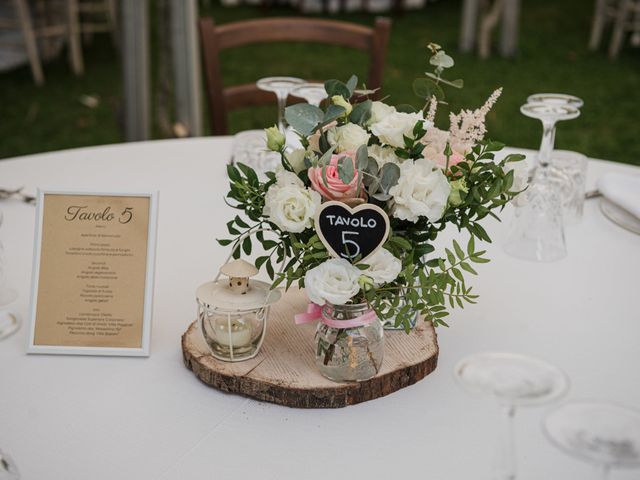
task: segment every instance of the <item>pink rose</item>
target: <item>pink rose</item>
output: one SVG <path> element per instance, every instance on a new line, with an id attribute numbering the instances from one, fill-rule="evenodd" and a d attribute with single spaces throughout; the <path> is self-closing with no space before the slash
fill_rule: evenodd
<path id="1" fill-rule="evenodd" d="M 355 198 L 364 193 L 364 188 L 358 188 L 362 186 L 359 172 L 355 168 L 355 152 L 346 151 L 339 154 L 332 155 L 330 162 L 324 167 L 312 167 L 308 169 L 308 176 L 314 190 L 321 194 L 324 199 L 342 201 Z M 342 181 L 338 174 L 338 161 L 344 157 L 349 157 L 354 164 L 354 169 L 355 173 L 353 179 L 347 185 Z M 323 170 L 325 171 L 326 177 L 326 185 L 324 179 Z"/>
<path id="2" fill-rule="evenodd" d="M 465 160 L 465 156 L 461 154 L 457 153 L 452 153 L 449 159 L 449 165 L 448 163 L 449 168 L 452 166 L 457 164 Z M 447 163 L 446 156 L 442 153 L 433 156 L 432 158 L 438 166 L 444 169 Z"/>

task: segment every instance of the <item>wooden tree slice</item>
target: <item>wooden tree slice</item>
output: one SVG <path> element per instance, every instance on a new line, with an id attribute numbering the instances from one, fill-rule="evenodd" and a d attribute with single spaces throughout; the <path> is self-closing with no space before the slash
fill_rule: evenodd
<path id="1" fill-rule="evenodd" d="M 437 336 L 431 323 L 420 321 L 415 329 L 408 335 L 403 331 L 385 331 L 385 348 L 383 365 L 379 374 L 370 380 L 358 383 L 337 383 L 324 378 L 315 366 L 314 343 L 315 324 L 294 325 L 294 314 L 306 311 L 307 298 L 303 291 L 291 289 L 272 307 L 268 322 L 266 337 L 261 350 L 255 358 L 241 362 L 223 362 L 212 357 L 202 337 L 197 322 L 192 323 L 181 339 L 185 365 L 204 383 L 224 391 L 241 394 L 260 400 L 297 408 L 339 408 L 378 398 L 415 383 L 434 371 L 437 365 L 438 351 Z"/>

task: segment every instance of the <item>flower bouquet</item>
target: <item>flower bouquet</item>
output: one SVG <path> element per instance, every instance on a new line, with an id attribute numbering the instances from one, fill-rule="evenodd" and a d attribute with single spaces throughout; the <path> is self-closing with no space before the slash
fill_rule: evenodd
<path id="1" fill-rule="evenodd" d="M 266 130 L 268 149 L 281 153 L 282 167 L 267 173 L 264 181 L 246 164 L 228 165 L 229 186 L 228 203 L 243 212 L 226 224 L 231 238 L 218 240 L 221 245 L 233 245 L 235 257 L 252 254 L 252 236 L 266 252 L 256 258 L 256 267 L 265 268 L 275 287 L 303 286 L 311 302 L 310 311 L 299 320 L 320 318 L 316 341 L 316 362 L 326 376 L 339 380 L 358 380 L 375 375 L 381 363 L 383 338 L 380 321 L 410 331 L 418 314 L 435 325 L 446 325 L 447 310 L 477 301 L 465 277 L 477 274 L 474 265 L 489 261 L 477 246 L 478 241 L 492 241 L 481 223 L 488 217 L 498 218 L 497 213 L 526 187 L 526 170 L 522 155 L 509 155 L 497 162 L 494 155 L 505 145 L 485 139 L 485 117 L 502 91 L 498 88 L 479 109 L 450 113 L 448 131 L 435 127 L 438 106 L 444 104 L 443 87 L 461 88 L 462 80 L 448 81 L 442 75 L 454 62 L 439 46 L 430 44 L 430 63 L 435 69 L 413 83 L 414 92 L 425 102 L 422 109 L 369 99 L 376 92 L 356 90 L 357 79 L 354 75 L 347 83 L 331 79 L 324 84 L 329 98 L 324 109 L 306 103 L 287 107 L 284 117 L 300 139 L 298 149 L 285 145 L 285 137 L 275 126 Z M 464 248 L 455 239 L 451 247 L 437 253 L 433 244 L 438 234 L 451 224 L 471 235 Z M 350 377 L 336 367 L 346 365 L 356 372 Z M 366 345 L 355 355 L 353 349 L 355 344 Z"/>

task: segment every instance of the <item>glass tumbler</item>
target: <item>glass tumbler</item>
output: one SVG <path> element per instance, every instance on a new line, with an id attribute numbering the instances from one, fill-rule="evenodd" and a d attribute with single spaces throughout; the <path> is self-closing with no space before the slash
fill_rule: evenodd
<path id="1" fill-rule="evenodd" d="M 585 196 L 585 190 L 588 161 L 586 156 L 576 152 L 561 150 L 555 150 L 553 153 L 553 159 L 551 165 L 551 171 L 552 175 L 556 170 L 559 175 L 568 180 L 565 184 L 568 189 L 562 196 L 563 208 L 563 216 L 565 225 L 570 225 L 578 223 L 582 219 Z"/>

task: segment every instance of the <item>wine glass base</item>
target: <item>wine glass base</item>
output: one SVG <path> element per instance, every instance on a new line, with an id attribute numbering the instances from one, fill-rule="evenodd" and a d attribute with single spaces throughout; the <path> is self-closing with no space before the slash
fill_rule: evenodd
<path id="1" fill-rule="evenodd" d="M 455 368 L 454 373 L 456 380 L 467 390 L 474 393 L 491 396 L 510 409 L 521 406 L 530 406 L 546 404 L 556 400 L 564 395 L 568 391 L 569 381 L 565 373 L 558 368 L 539 359 L 518 354 L 497 352 L 487 352 L 472 355 L 461 360 Z"/>
<path id="2" fill-rule="evenodd" d="M 6 310 L 0 310 L 0 340 L 5 339 L 19 330 L 21 323 L 18 315 Z"/>
<path id="3" fill-rule="evenodd" d="M 533 262 L 542 263 L 552 263 L 564 259 L 567 255 L 566 249 L 557 248 L 557 249 L 547 247 L 535 239 L 530 239 L 528 240 L 522 240 L 512 243 L 508 243 L 503 246 L 503 251 L 512 257 Z"/>
<path id="4" fill-rule="evenodd" d="M 640 411 L 633 408 L 606 402 L 581 401 L 569 403 L 557 408 L 546 416 L 543 422 L 543 431 L 548 440 L 555 446 L 569 455 L 599 466 L 605 477 L 610 468 L 640 468 Z"/>

